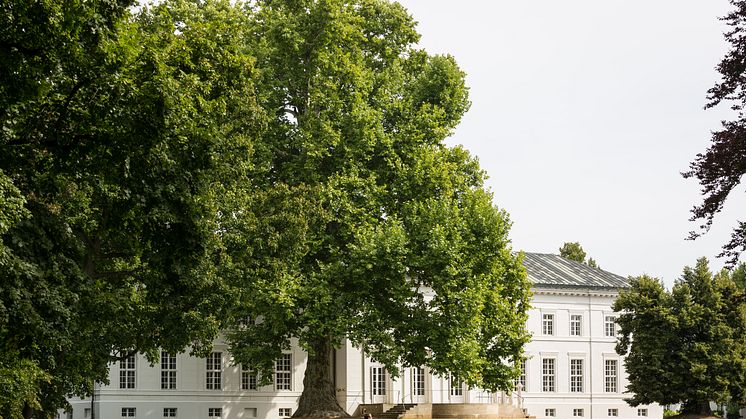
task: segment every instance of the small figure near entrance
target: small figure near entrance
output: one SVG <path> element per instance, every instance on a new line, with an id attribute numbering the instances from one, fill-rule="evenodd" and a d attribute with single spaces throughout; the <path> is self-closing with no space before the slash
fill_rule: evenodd
<path id="1" fill-rule="evenodd" d="M 369 413 L 368 413 L 367 409 L 363 409 L 362 414 L 363 412 L 362 419 L 373 419 L 373 416 Z"/>

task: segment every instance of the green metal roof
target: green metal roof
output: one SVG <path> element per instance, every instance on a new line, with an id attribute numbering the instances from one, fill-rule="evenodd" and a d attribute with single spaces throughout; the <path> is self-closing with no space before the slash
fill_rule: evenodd
<path id="1" fill-rule="evenodd" d="M 527 271 L 529 280 L 536 286 L 571 288 L 599 288 L 611 289 L 628 288 L 629 284 L 626 278 L 598 268 L 594 268 L 587 265 L 552 254 L 524 253 L 524 259 L 523 263 Z"/>

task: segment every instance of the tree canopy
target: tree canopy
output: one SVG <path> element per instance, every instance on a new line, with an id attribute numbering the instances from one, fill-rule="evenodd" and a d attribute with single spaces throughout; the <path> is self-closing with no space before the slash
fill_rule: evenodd
<path id="1" fill-rule="evenodd" d="M 731 28 L 724 36 L 731 48 L 716 68 L 721 76 L 721 81 L 708 91 L 706 108 L 712 108 L 724 102 L 737 112 L 736 119 L 723 121 L 720 129 L 712 132 L 711 143 L 706 152 L 698 154 L 687 172 L 682 173 L 685 178 L 696 178 L 700 184 L 703 201 L 692 209 L 691 221 L 702 222 L 698 229 L 690 233 L 690 239 L 695 239 L 710 229 L 716 215 L 722 210 L 729 195 L 740 184 L 742 176 L 746 173 L 746 118 L 743 113 L 746 103 L 746 85 L 744 76 L 746 69 L 746 2 L 738 0 L 731 0 L 734 10 L 721 19 Z M 740 221 L 734 229 L 729 242 L 725 244 L 719 257 L 727 257 L 731 265 L 735 265 L 740 255 L 746 248 L 746 222 Z"/>
<path id="2" fill-rule="evenodd" d="M 223 0 L 169 0 L 134 11 L 129 1 L 85 0 L 30 2 L 13 0 L 0 7 L 0 277 L 0 415 L 12 417 L 64 407 L 66 396 L 90 394 L 94 381 L 106 381 L 110 361 L 142 351 L 152 359 L 158 350 L 206 352 L 219 329 L 226 328 L 236 362 L 249 364 L 269 379 L 273 362 L 294 338 L 309 352 L 307 380 L 297 415 L 343 412 L 336 403 L 327 361 L 333 347 L 347 339 L 397 374 L 400 367 L 428 366 L 437 374 L 451 373 L 468 383 L 492 389 L 512 387 L 527 336 L 525 325 L 530 290 L 520 256 L 510 249 L 508 214 L 494 206 L 477 161 L 462 148 L 443 145 L 470 104 L 463 74 L 451 56 L 434 56 L 414 47 L 418 37 L 413 20 L 399 4 L 380 0 L 264 0 L 241 4 Z"/>
<path id="3" fill-rule="evenodd" d="M 251 139 L 263 125 L 263 114 L 255 101 L 253 59 L 246 54 L 247 16 L 227 1 L 203 2 L 174 1 L 131 16 L 128 2 L 97 1 L 43 2 L 10 1 L 2 4 L 0 124 L 0 329 L 0 367 L 3 383 L 0 393 L 0 416 L 14 417 L 35 411 L 52 412 L 66 404 L 66 396 L 89 394 L 95 380 L 106 381 L 110 361 L 139 351 L 153 356 L 159 348 L 176 353 L 189 345 L 198 352 L 209 348 L 221 324 L 229 294 L 217 274 L 224 252 L 218 232 L 220 214 L 236 212 L 234 197 L 243 192 L 251 161 Z"/>
<path id="4" fill-rule="evenodd" d="M 529 287 L 519 255 L 512 253 L 507 233 L 510 225 L 507 214 L 494 206 L 477 161 L 460 147 L 446 147 L 442 141 L 450 135 L 469 105 L 463 74 L 451 56 L 433 56 L 414 47 L 418 37 L 413 20 L 399 4 L 376 0 L 268 1 L 252 2 L 253 37 L 249 40 L 261 78 L 257 81 L 261 107 L 275 112 L 255 151 L 270 163 L 252 173 L 252 181 L 263 193 L 248 213 L 262 216 L 236 219 L 235 248 L 246 247 L 246 254 L 234 258 L 236 286 L 242 299 L 235 316 L 239 321 L 228 335 L 235 361 L 249 364 L 271 377 L 272 364 L 293 337 L 310 353 L 303 392 L 295 416 L 341 415 L 328 369 L 330 349 L 348 339 L 396 375 L 400 367 L 427 366 L 436 374 L 452 373 L 470 384 L 491 388 L 511 388 L 528 334 L 525 329 Z"/>
<path id="5" fill-rule="evenodd" d="M 620 338 L 616 348 L 618 353 L 626 357 L 624 362 L 629 381 L 627 389 L 632 395 L 627 401 L 633 406 L 650 403 L 671 404 L 682 403 L 682 413 L 710 414 L 709 401 L 724 403 L 730 400 L 742 404 L 746 399 L 744 378 L 746 374 L 746 310 L 743 289 L 739 289 L 727 271 L 714 275 L 710 272 L 707 260 L 703 258 L 698 260 L 694 268 L 687 267 L 669 293 L 659 280 L 646 276 L 632 278 L 630 290 L 622 291 L 614 304 L 614 310 L 619 311 Z"/>
<path id="6" fill-rule="evenodd" d="M 586 261 L 586 253 L 583 249 L 579 242 L 565 242 L 559 250 L 561 256 L 567 259 L 573 260 L 578 262 L 583 263 L 595 268 L 600 268 L 597 263 L 594 259 L 590 257 Z"/>

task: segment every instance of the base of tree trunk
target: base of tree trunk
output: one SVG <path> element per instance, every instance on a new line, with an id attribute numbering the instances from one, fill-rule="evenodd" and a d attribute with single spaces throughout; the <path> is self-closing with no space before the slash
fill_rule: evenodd
<path id="1" fill-rule="evenodd" d="M 336 398 L 336 394 L 332 379 L 332 371 L 330 367 L 333 348 L 330 339 L 321 339 L 310 345 L 305 374 L 303 382 L 304 388 L 298 403 L 298 408 L 292 417 L 296 418 L 313 419 L 346 418 L 351 416 L 340 405 Z"/>

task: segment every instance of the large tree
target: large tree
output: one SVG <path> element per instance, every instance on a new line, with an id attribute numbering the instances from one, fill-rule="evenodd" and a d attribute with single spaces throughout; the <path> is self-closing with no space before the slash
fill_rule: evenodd
<path id="1" fill-rule="evenodd" d="M 450 56 L 433 56 L 413 47 L 418 39 L 413 20 L 399 4 L 380 0 L 265 0 L 252 3 L 253 37 L 248 39 L 262 77 L 257 83 L 261 105 L 275 114 L 255 151 L 271 163 L 257 168 L 251 178 L 262 194 L 249 203 L 251 211 L 234 216 L 227 234 L 233 237 L 231 267 L 224 274 L 234 279 L 242 300 L 234 315 L 239 320 L 228 335 L 236 362 L 249 364 L 269 379 L 273 362 L 294 338 L 309 352 L 303 391 L 295 416 L 346 416 L 337 402 L 329 364 L 332 349 L 347 339 L 396 375 L 401 367 L 427 366 L 436 374 L 451 373 L 474 386 L 511 389 L 528 335 L 525 326 L 530 291 L 520 255 L 510 251 L 508 214 L 492 205 L 492 195 L 484 188 L 484 173 L 463 148 L 443 145 L 469 106 L 463 74 Z M 235 250 L 248 249 L 243 258 Z"/>
<path id="2" fill-rule="evenodd" d="M 0 30 L 0 105 L 0 369 L 3 389 L 0 393 L 0 416 L 39 415 L 64 407 L 69 394 L 88 395 L 95 380 L 106 380 L 110 360 L 140 352 L 154 355 L 158 349 L 176 352 L 190 345 L 198 352 L 210 346 L 224 316 L 221 311 L 230 296 L 216 272 L 223 259 L 219 225 L 221 215 L 234 213 L 247 184 L 252 142 L 263 122 L 254 95 L 252 59 L 246 52 L 247 15 L 229 2 L 170 1 L 134 16 L 128 12 L 128 1 L 18 1 L 3 2 Z"/>
<path id="3" fill-rule="evenodd" d="M 731 47 L 717 68 L 722 78 L 708 93 L 706 108 L 712 108 L 724 102 L 732 109 L 738 112 L 736 118 L 732 120 L 722 121 L 722 127 L 712 133 L 711 144 L 705 153 L 698 154 L 690 166 L 690 170 L 682 174 L 686 178 L 695 178 L 700 182 L 703 202 L 693 208 L 691 221 L 698 221 L 702 223 L 698 230 L 690 232 L 690 239 L 694 239 L 709 230 L 717 213 L 721 211 L 731 191 L 739 185 L 742 177 L 746 172 L 746 117 L 744 113 L 746 100 L 746 2 L 739 0 L 729 0 L 735 9 L 722 18 L 731 28 L 724 36 Z M 724 245 L 720 257 L 727 257 L 731 266 L 736 263 L 740 255 L 746 248 L 746 222 L 739 221 L 732 233 L 730 241 Z"/>
<path id="4" fill-rule="evenodd" d="M 614 304 L 614 309 L 621 312 L 618 322 L 620 326 L 620 338 L 616 348 L 619 354 L 625 356 L 625 366 L 629 380 L 628 390 L 631 396 L 627 401 L 633 406 L 650 403 L 671 404 L 682 403 L 682 414 L 710 415 L 710 401 L 724 403 L 730 400 L 743 404 L 746 372 L 746 309 L 743 304 L 743 290 L 738 288 L 728 274 L 711 275 L 706 258 L 698 259 L 695 268 L 687 267 L 670 292 L 666 291 L 660 281 L 646 276 L 632 279 L 630 289 L 622 292 Z"/>

